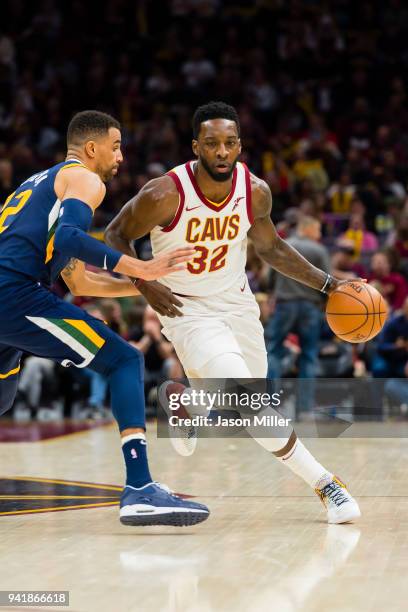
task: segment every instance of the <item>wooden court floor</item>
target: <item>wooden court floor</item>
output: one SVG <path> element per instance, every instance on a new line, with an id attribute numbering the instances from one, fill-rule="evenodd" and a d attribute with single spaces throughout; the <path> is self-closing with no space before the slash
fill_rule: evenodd
<path id="1" fill-rule="evenodd" d="M 118 521 L 117 498 L 122 480 L 121 452 L 113 425 L 45 441 L 0 444 L 1 507 L 5 513 L 0 514 L 1 590 L 70 590 L 70 608 L 42 608 L 48 610 L 119 612 L 221 612 L 228 611 L 325 612 L 395 612 L 408 610 L 408 439 L 392 438 L 310 439 L 305 442 L 318 458 L 348 483 L 361 505 L 363 516 L 357 525 L 327 526 L 321 503 L 302 482 L 288 472 L 250 439 L 200 440 L 198 450 L 190 459 L 177 456 L 166 439 L 157 439 L 154 425 L 149 427 L 149 447 L 153 476 L 181 493 L 192 494 L 210 506 L 212 514 L 207 522 L 192 528 L 124 528 Z M 49 495 L 40 503 L 51 508 L 69 498 L 72 505 L 91 505 L 86 509 L 9 514 L 19 497 L 42 495 Z M 11 484 L 24 481 L 27 487 L 20 488 Z M 41 487 L 56 481 L 54 488 Z M 25 499 L 27 511 L 31 502 Z"/>

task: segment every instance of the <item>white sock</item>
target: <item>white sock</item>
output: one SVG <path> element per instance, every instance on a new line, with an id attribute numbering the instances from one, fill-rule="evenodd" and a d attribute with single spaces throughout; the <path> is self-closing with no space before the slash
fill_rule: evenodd
<path id="1" fill-rule="evenodd" d="M 332 480 L 333 475 L 317 461 L 300 440 L 298 440 L 294 431 L 288 442 L 289 449 L 283 454 L 274 452 L 279 461 L 283 463 L 299 476 L 313 488 L 322 488 Z M 281 450 L 287 450 L 285 448 Z"/>

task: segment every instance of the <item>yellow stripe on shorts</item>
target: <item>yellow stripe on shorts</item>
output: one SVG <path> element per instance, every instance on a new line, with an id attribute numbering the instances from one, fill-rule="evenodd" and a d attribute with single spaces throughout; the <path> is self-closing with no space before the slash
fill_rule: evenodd
<path id="1" fill-rule="evenodd" d="M 64 319 L 65 322 L 71 325 L 76 328 L 92 342 L 99 348 L 100 348 L 105 344 L 105 340 L 94 331 L 85 321 L 81 320 Z"/>
<path id="2" fill-rule="evenodd" d="M 20 365 L 15 368 L 4 374 L 1 374 L 0 372 L 0 379 L 5 379 L 12 375 L 17 374 L 20 370 Z"/>

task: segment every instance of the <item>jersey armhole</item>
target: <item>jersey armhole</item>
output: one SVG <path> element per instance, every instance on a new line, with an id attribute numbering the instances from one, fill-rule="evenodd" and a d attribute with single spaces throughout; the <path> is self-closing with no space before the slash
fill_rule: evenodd
<path id="1" fill-rule="evenodd" d="M 165 175 L 170 177 L 174 182 L 178 192 L 179 196 L 179 203 L 174 217 L 170 224 L 160 229 L 163 232 L 170 232 L 175 228 L 179 221 L 184 207 L 185 199 L 185 195 L 183 187 L 179 177 L 175 172 L 171 171 Z"/>
<path id="2" fill-rule="evenodd" d="M 254 222 L 253 212 L 252 209 L 252 195 L 249 169 L 245 163 L 241 163 L 244 169 L 245 175 L 246 197 L 246 206 L 248 219 L 251 226 Z"/>
<path id="3" fill-rule="evenodd" d="M 55 166 L 51 169 L 53 173 L 52 182 L 50 186 L 52 194 L 57 201 L 59 199 L 57 194 L 55 190 L 55 183 L 57 176 L 59 172 L 67 168 L 76 167 L 86 167 L 78 160 L 66 160 L 57 165 L 60 167 Z"/>

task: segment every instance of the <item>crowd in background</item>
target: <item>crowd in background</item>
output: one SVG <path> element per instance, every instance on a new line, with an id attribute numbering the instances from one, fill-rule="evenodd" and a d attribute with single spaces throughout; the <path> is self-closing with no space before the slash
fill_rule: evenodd
<path id="1" fill-rule="evenodd" d="M 408 9 L 402 0 L 369 1 L 334 0 L 329 3 L 318 0 L 177 0 L 101 1 L 96 12 L 90 3 L 47 0 L 31 5 L 17 0 L 3 2 L 0 40 L 0 202 L 29 174 L 64 159 L 66 126 L 74 111 L 93 108 L 110 112 L 121 121 L 125 159 L 118 176 L 110 183 L 104 204 L 95 216 L 95 229 L 103 229 L 116 212 L 150 179 L 191 158 L 191 118 L 196 106 L 215 98 L 234 105 L 240 114 L 243 147 L 242 160 L 271 187 L 274 202 L 272 216 L 282 238 L 294 237 L 303 218 L 314 218 L 319 224 L 321 246 L 327 250 L 331 270 L 338 278 L 364 277 L 378 288 L 401 323 L 391 336 L 388 324 L 382 336 L 372 343 L 354 348 L 337 343 L 323 323 L 317 343 L 317 375 L 364 375 L 367 371 L 379 376 L 405 377 L 408 354 L 407 304 L 408 288 L 408 116 L 407 93 L 408 41 Z M 144 312 L 144 302 L 121 303 L 112 322 L 123 336 L 137 343 L 153 359 L 151 369 L 181 372 L 176 356 L 160 332 L 154 312 Z M 276 278 L 249 247 L 248 274 L 266 326 L 280 301 Z M 302 347 L 296 328 L 284 340 L 286 351 L 284 375 L 297 374 Z M 151 256 L 147 238 L 136 245 L 141 258 Z M 337 355 L 336 370 L 328 366 L 332 354 Z M 408 403 L 408 396 L 399 395 L 400 403 Z M 62 284 L 55 289 L 62 294 L 67 290 Z"/>

